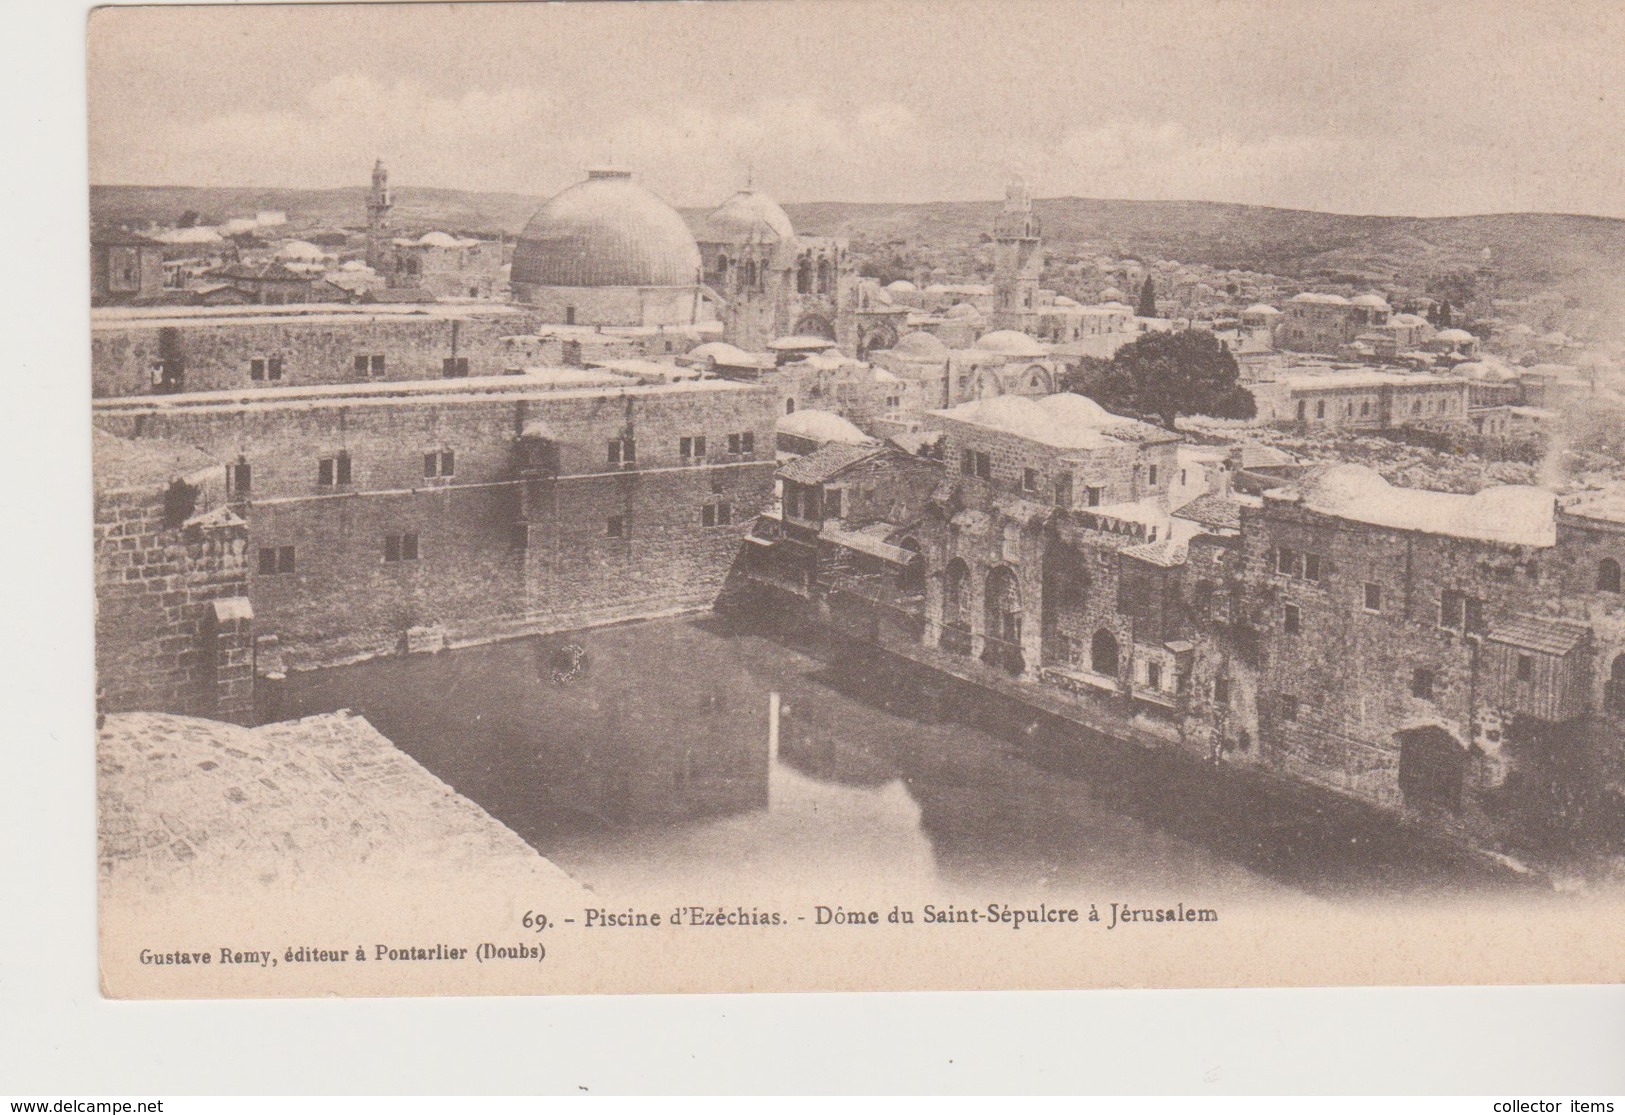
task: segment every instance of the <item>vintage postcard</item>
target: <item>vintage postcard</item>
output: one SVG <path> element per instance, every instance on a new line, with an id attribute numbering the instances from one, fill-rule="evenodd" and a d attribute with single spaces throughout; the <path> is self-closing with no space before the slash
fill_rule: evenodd
<path id="1" fill-rule="evenodd" d="M 1608 4 L 751 0 L 725 3 L 102 7 L 88 20 L 92 395 L 100 935 L 103 992 L 115 998 L 1605 982 L 1625 976 L 1625 133 L 1616 80 L 1625 16 Z"/>

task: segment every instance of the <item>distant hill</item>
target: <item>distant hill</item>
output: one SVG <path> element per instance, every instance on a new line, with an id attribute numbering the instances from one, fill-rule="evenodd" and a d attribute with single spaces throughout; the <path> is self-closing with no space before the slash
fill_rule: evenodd
<path id="1" fill-rule="evenodd" d="M 1036 201 L 1047 244 L 1054 252 L 1171 259 L 1223 268 L 1265 271 L 1313 282 L 1419 283 L 1428 276 L 1480 267 L 1486 248 L 1507 296 L 1554 288 L 1593 308 L 1625 308 L 1625 220 L 1571 215 L 1519 214 L 1434 218 L 1355 216 L 1224 203 L 1139 201 L 1057 198 Z M 325 190 L 92 186 L 91 215 L 97 227 L 168 225 L 190 209 L 210 224 L 263 209 L 284 209 L 296 227 L 360 227 L 364 224 L 365 188 Z M 997 215 L 998 201 L 896 204 L 823 202 L 784 205 L 797 229 L 811 235 L 846 235 L 873 253 L 903 247 L 950 251 L 976 245 Z M 404 230 L 437 229 L 514 236 L 545 199 L 528 195 L 407 187 L 397 189 L 396 221 Z"/>

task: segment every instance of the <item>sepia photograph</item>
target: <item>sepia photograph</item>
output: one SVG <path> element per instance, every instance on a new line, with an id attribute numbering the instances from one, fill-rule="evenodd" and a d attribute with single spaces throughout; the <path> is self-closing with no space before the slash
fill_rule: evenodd
<path id="1" fill-rule="evenodd" d="M 93 502 L 96 866 L 101 991 L 109 999 L 1618 983 L 1625 974 L 1625 148 L 1617 4 L 755 0 L 740 3 L 109 6 L 88 13 L 88 369 Z"/>

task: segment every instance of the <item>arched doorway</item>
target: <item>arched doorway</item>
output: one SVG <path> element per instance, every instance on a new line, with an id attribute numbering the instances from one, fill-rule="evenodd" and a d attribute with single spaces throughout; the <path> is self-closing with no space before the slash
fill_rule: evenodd
<path id="1" fill-rule="evenodd" d="M 1625 652 L 1614 658 L 1610 668 L 1609 677 L 1605 685 L 1604 701 L 1606 712 L 1616 716 L 1625 716 Z"/>
<path id="2" fill-rule="evenodd" d="M 1007 566 L 999 565 L 989 572 L 984 589 L 984 661 L 1002 668 L 1013 674 L 1021 673 L 1025 666 L 1022 651 L 1022 607 L 1020 587 L 1013 571 Z"/>
<path id="3" fill-rule="evenodd" d="M 863 359 L 872 351 L 883 350 L 893 348 L 898 341 L 895 332 L 889 325 L 883 324 L 874 327 L 867 331 L 860 342 L 858 352 L 859 359 Z"/>
<path id="4" fill-rule="evenodd" d="M 1090 667 L 1094 673 L 1114 678 L 1118 676 L 1120 665 L 1120 654 L 1118 642 L 1111 632 L 1101 629 L 1096 632 L 1091 640 L 1090 653 Z"/>
<path id="5" fill-rule="evenodd" d="M 1426 726 L 1395 733 L 1400 743 L 1399 787 L 1407 805 L 1440 807 L 1459 813 L 1467 759 L 1466 750 L 1444 729 L 1434 726 Z"/>
<path id="6" fill-rule="evenodd" d="M 955 558 L 948 565 L 944 574 L 943 605 L 941 644 L 943 649 L 955 654 L 969 654 L 971 646 L 969 616 L 971 587 L 969 566 L 961 559 Z"/>
<path id="7" fill-rule="evenodd" d="M 818 336 L 832 341 L 837 339 L 834 327 L 827 317 L 819 314 L 807 314 L 798 319 L 793 330 L 794 334 L 802 336 Z"/>

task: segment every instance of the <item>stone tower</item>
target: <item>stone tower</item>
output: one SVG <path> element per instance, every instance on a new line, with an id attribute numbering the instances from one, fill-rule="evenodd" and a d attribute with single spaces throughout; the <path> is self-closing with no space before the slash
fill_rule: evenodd
<path id="1" fill-rule="evenodd" d="M 367 247 L 366 262 L 369 267 L 381 273 L 385 268 L 387 253 L 387 241 L 390 228 L 390 214 L 393 208 L 393 200 L 388 185 L 388 173 L 381 159 L 375 162 L 367 205 Z"/>
<path id="2" fill-rule="evenodd" d="M 1015 174 L 1008 183 L 1004 208 L 997 219 L 994 228 L 995 252 L 995 327 L 1022 329 L 1036 306 L 1043 261 L 1040 224 L 1034 214 L 1030 195 L 1025 179 Z"/>

